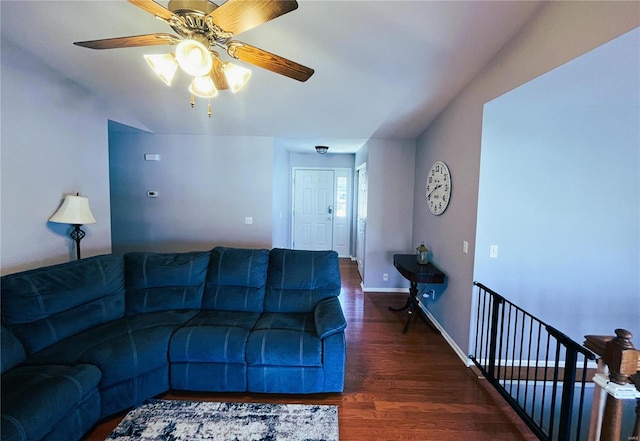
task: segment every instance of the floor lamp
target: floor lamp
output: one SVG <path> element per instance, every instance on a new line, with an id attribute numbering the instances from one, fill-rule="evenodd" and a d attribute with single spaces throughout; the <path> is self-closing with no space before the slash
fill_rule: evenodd
<path id="1" fill-rule="evenodd" d="M 76 195 L 66 195 L 64 201 L 60 207 L 49 220 L 50 222 L 70 224 L 75 228 L 71 231 L 70 236 L 76 243 L 76 249 L 77 259 L 81 259 L 80 248 L 80 241 L 85 236 L 85 232 L 79 228 L 84 224 L 97 223 L 89 207 L 88 197 L 80 196 L 78 192 Z"/>

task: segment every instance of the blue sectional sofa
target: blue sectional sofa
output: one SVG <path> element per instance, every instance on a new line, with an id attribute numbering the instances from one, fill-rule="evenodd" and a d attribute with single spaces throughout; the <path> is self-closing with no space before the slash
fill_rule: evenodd
<path id="1" fill-rule="evenodd" d="M 330 251 L 270 250 L 217 247 L 208 252 L 170 253 L 128 253 L 123 256 L 103 255 L 1 277 L 2 313 L 1 339 L 2 405 L 1 440 L 78 440 L 98 421 L 171 389 L 198 391 L 243 391 L 265 393 L 312 393 L 343 391 L 346 347 L 344 332 L 346 323 L 338 298 L 341 287 L 337 253 Z"/>

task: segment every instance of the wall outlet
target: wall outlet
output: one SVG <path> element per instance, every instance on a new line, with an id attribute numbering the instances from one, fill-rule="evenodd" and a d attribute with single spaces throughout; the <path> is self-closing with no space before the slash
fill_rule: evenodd
<path id="1" fill-rule="evenodd" d="M 430 299 L 435 300 L 435 290 L 429 290 L 422 294 L 422 297 L 426 299 Z"/>
<path id="2" fill-rule="evenodd" d="M 383 281 L 388 281 L 388 273 L 383 273 Z"/>
<path id="3" fill-rule="evenodd" d="M 253 224 L 253 218 L 251 217 L 245 217 L 245 224 L 249 225 L 252 224 Z"/>
<path id="4" fill-rule="evenodd" d="M 463 241 L 463 248 L 462 246 L 463 253 L 467 254 L 468 252 L 468 243 L 465 239 L 465 241 Z"/>
<path id="5" fill-rule="evenodd" d="M 490 258 L 497 258 L 498 256 L 498 246 L 496 245 L 491 245 L 490 248 Z"/>
<path id="6" fill-rule="evenodd" d="M 146 153 L 144 156 L 145 161 L 160 161 L 160 155 L 156 153 Z"/>

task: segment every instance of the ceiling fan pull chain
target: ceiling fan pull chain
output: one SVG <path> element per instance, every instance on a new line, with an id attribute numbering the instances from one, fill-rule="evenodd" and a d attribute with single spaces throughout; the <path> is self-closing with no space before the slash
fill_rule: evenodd
<path id="1" fill-rule="evenodd" d="M 212 114 L 211 107 L 211 102 L 209 99 L 208 108 L 208 116 L 210 119 Z"/>
<path id="2" fill-rule="evenodd" d="M 195 104 L 195 96 L 192 92 L 191 96 L 191 100 L 190 103 L 191 104 L 191 108 L 194 108 Z"/>

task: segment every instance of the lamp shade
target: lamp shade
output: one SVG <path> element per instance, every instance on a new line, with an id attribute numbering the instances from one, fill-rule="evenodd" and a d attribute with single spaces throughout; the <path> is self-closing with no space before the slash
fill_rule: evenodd
<path id="1" fill-rule="evenodd" d="M 89 205 L 88 198 L 83 196 L 75 195 L 66 195 L 64 201 L 60 207 L 49 220 L 49 221 L 57 223 L 62 223 L 78 225 L 96 223 L 96 220 L 91 211 Z"/>
<path id="2" fill-rule="evenodd" d="M 223 71 L 227 80 L 227 82 L 233 94 L 234 93 L 241 89 L 248 81 L 252 73 L 251 70 L 245 68 L 234 64 L 229 62 L 223 63 Z"/>
<path id="3" fill-rule="evenodd" d="M 155 54 L 151 55 L 143 55 L 146 61 L 160 79 L 166 84 L 170 86 L 174 76 L 178 67 L 178 64 L 173 54 Z"/>
<path id="4" fill-rule="evenodd" d="M 218 92 L 214 84 L 213 79 L 209 76 L 204 76 L 200 77 L 195 77 L 190 85 L 189 90 L 192 94 L 205 98 L 211 98 L 216 96 Z"/>

